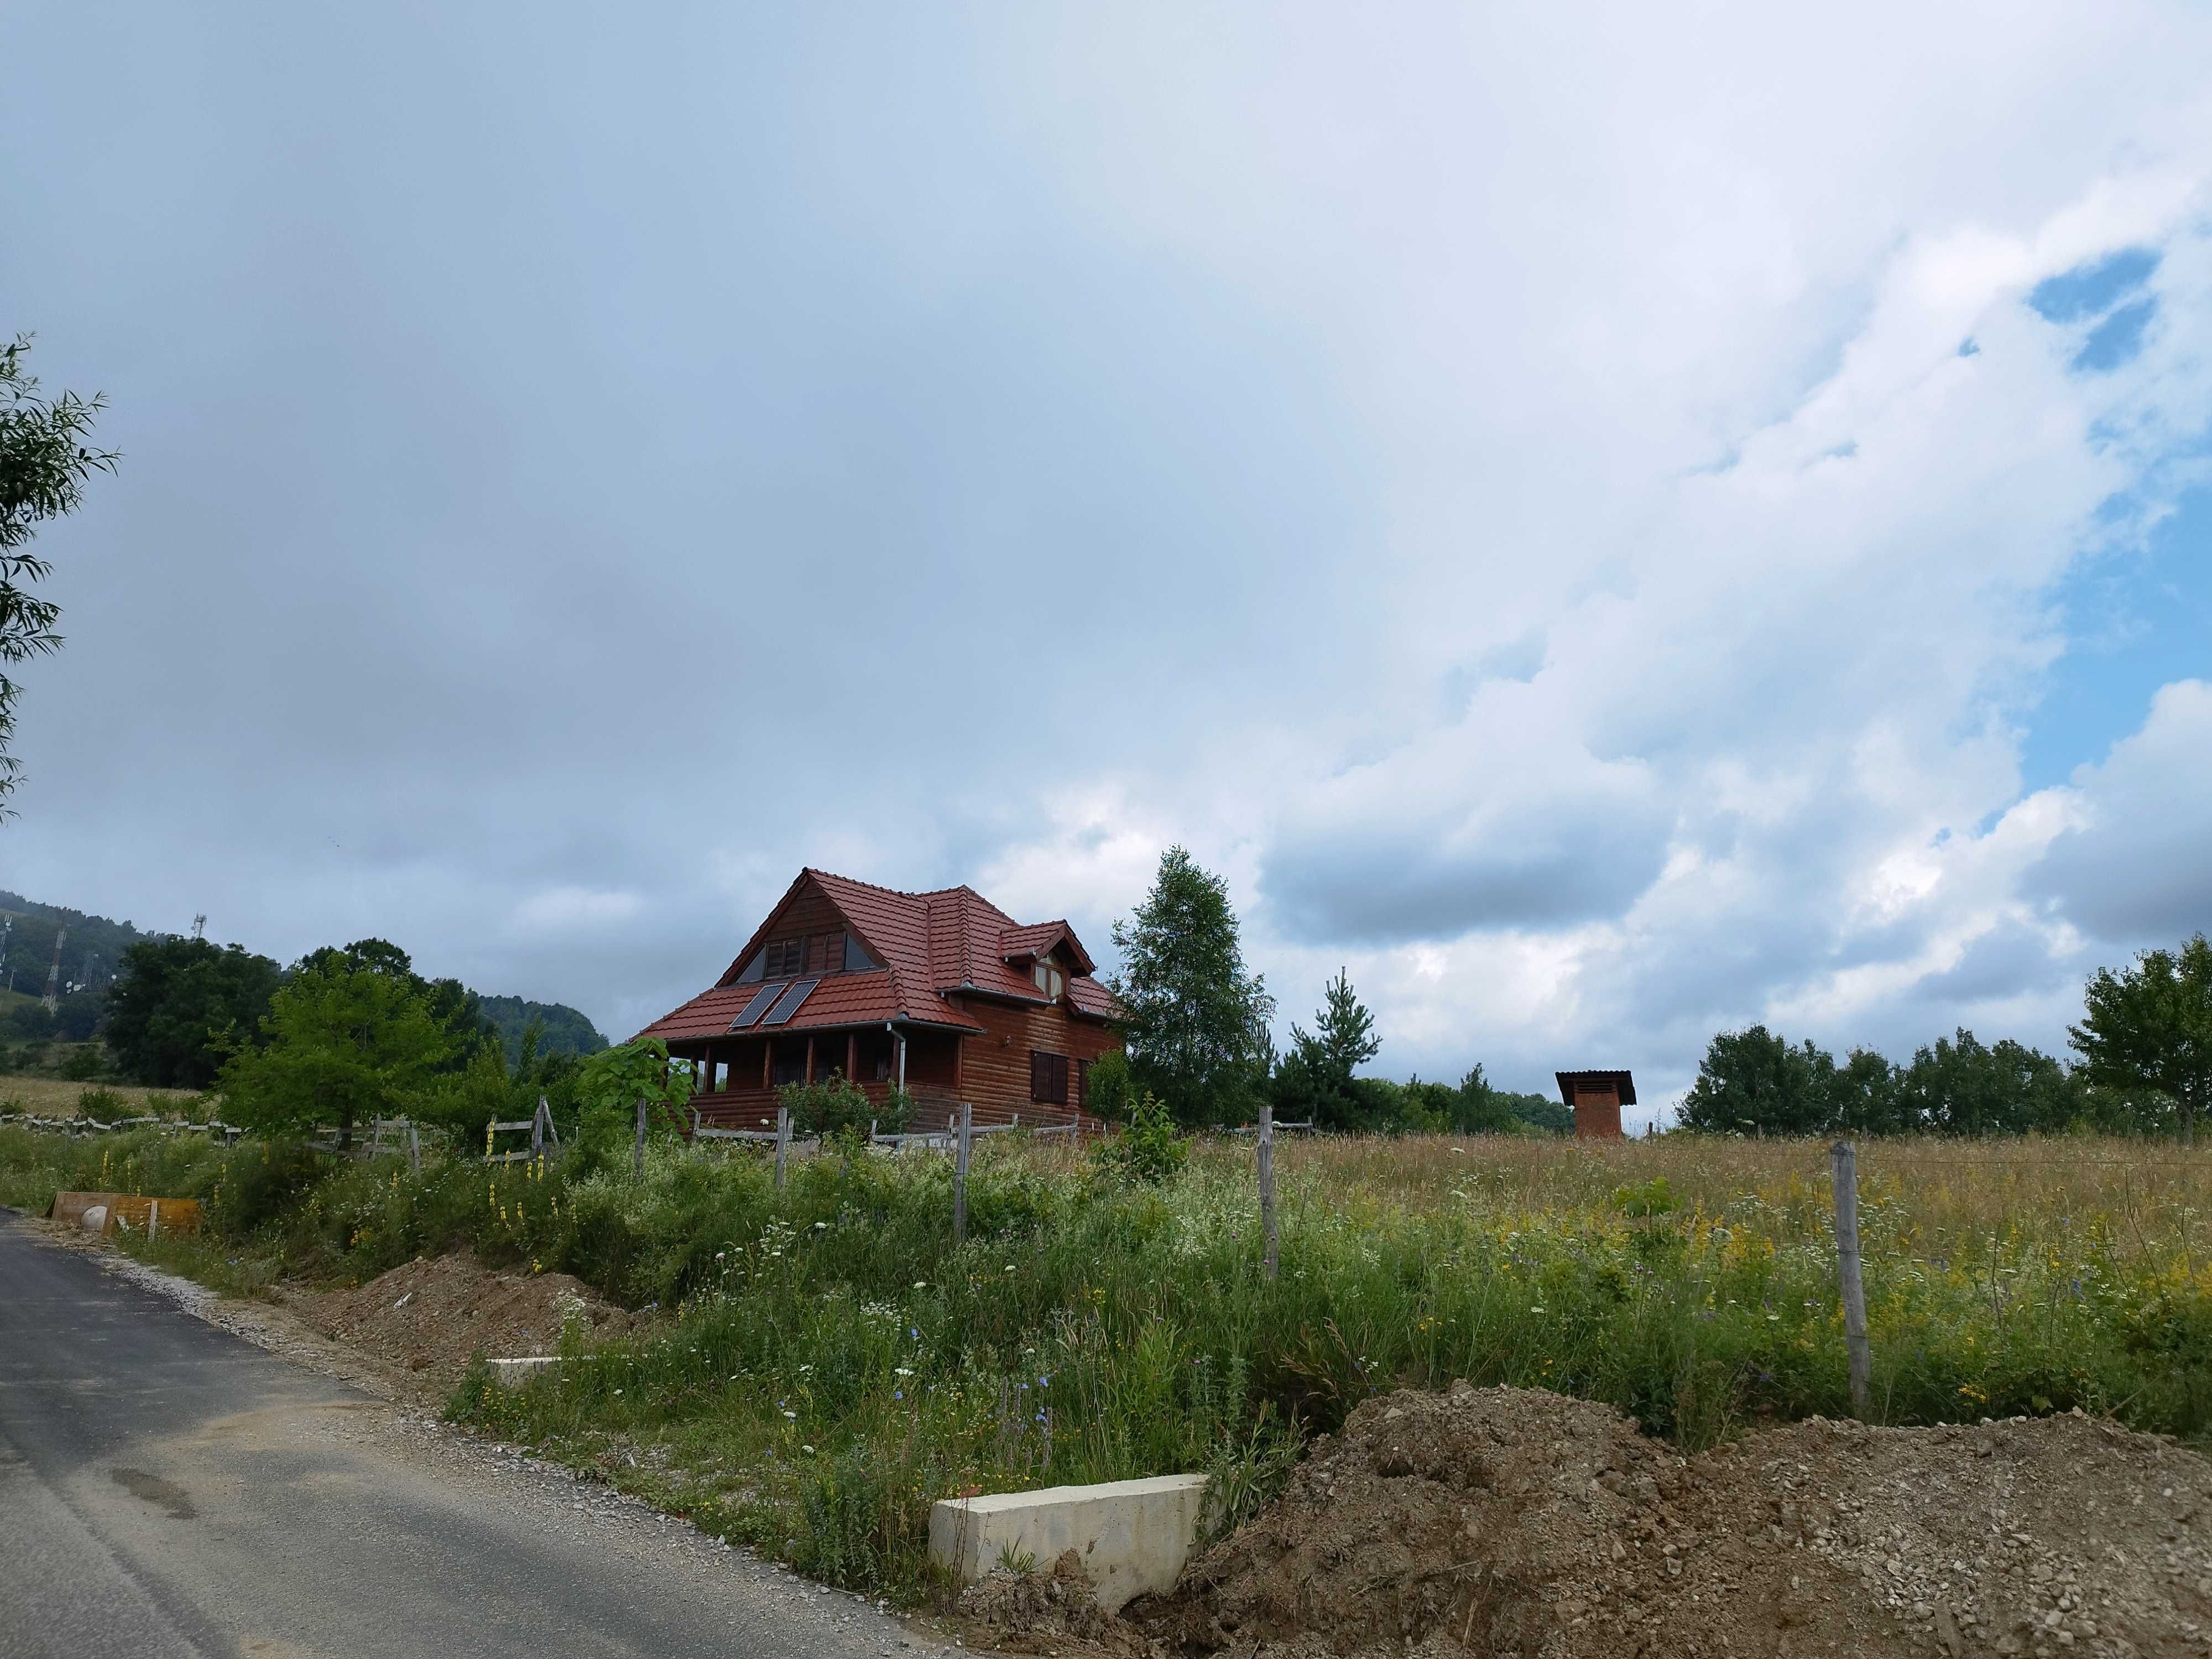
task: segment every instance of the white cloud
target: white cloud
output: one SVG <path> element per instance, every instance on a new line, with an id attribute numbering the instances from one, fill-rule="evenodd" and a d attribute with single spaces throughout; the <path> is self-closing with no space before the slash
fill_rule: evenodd
<path id="1" fill-rule="evenodd" d="M 651 38 L 544 36 L 520 81 L 506 38 L 373 20 L 334 43 L 306 10 L 231 43 L 221 19 L 88 46 L 66 8 L 6 26 L 27 104 L 1 171 L 21 222 L 10 283 L 58 385 L 106 386 L 126 467 L 50 538 L 72 644 L 35 677 L 23 730 L 34 789 L 9 837 L 11 884 L 40 896 L 179 919 L 202 908 L 279 955 L 374 931 L 486 988 L 560 995 L 626 1031 L 705 984 L 802 862 L 908 888 L 966 880 L 1024 917 L 1067 914 L 1097 953 L 1171 841 L 1227 873 L 1286 1018 L 1304 1018 L 1340 962 L 1377 1007 L 1389 1066 L 1534 1085 L 1559 1064 L 1631 1063 L 1663 1096 L 1720 1024 L 1771 1017 L 1827 1042 L 1910 1045 L 1966 1015 L 2050 1042 L 2083 955 L 2196 901 L 2184 765 L 2204 775 L 2185 694 L 2071 787 L 2021 799 L 2020 732 L 2066 635 L 2052 585 L 2083 556 L 2118 557 L 2192 474 L 2212 413 L 2212 18 L 2189 6 L 2029 4 L 1859 9 L 1030 9 L 969 32 L 916 11 L 866 33 L 760 30 L 710 9 Z M 2069 372 L 2082 337 L 2021 303 L 2037 280 L 2130 245 L 2161 252 L 2144 352 L 2106 375 Z M 396 87 L 419 115 L 403 133 L 348 112 Z M 95 151 L 69 142 L 70 109 L 119 112 Z M 273 52 L 318 71 L 277 86 L 252 68 Z"/>
<path id="2" fill-rule="evenodd" d="M 2140 731 L 2114 746 L 2106 761 L 2078 769 L 2069 787 L 2046 792 L 2016 811 L 2027 811 L 2047 797 L 2064 818 L 2024 884 L 2090 936 L 2111 945 L 2174 945 L 2194 932 L 2212 930 L 2212 684 L 2191 679 L 2162 688 Z"/>

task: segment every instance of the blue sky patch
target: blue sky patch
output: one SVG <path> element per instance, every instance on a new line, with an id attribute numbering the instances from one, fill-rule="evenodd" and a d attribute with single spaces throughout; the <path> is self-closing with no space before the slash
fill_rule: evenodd
<path id="1" fill-rule="evenodd" d="M 2149 248 L 2130 248 L 2045 280 L 2029 292 L 2028 305 L 2047 321 L 2060 325 L 2074 323 L 2100 313 L 2145 283 L 2160 264 L 2160 253 Z"/>
<path id="2" fill-rule="evenodd" d="M 2157 690 L 2178 679 L 2212 678 L 2212 488 L 2185 495 L 2177 510 L 2152 532 L 2146 549 L 2085 562 L 2063 583 L 2057 597 L 2066 614 L 2069 649 L 2052 668 L 2047 693 L 2032 717 L 2022 754 L 2023 787 L 2030 791 L 2067 781 L 2078 765 L 2103 759 L 2112 744 L 2139 729 Z"/>
<path id="3" fill-rule="evenodd" d="M 2156 312 L 2157 301 L 2148 296 L 2114 311 L 2094 329 L 2071 364 L 2077 372 L 2108 373 L 2127 363 L 2140 353 L 2146 328 Z"/>

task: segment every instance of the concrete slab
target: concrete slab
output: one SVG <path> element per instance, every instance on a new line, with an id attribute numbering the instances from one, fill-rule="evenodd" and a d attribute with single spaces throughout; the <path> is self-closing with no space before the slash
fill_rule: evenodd
<path id="1" fill-rule="evenodd" d="M 976 1581 L 998 1566 L 1003 1558 L 1029 1557 L 1046 1569 L 1066 1550 L 1074 1548 L 1093 1584 L 1101 1607 L 1112 1613 L 1137 1595 L 1171 1588 L 1191 1551 L 1203 1510 L 1206 1476 L 1182 1474 L 939 1501 L 933 1506 L 930 1524 L 931 1556 L 964 1583 Z"/>
<path id="2" fill-rule="evenodd" d="M 487 1362 L 495 1380 L 507 1389 L 520 1388 L 537 1375 L 557 1369 L 561 1362 L 560 1356 L 556 1355 L 492 1359 Z"/>

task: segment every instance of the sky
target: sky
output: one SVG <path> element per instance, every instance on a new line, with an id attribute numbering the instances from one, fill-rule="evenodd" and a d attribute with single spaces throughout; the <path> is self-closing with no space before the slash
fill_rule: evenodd
<path id="1" fill-rule="evenodd" d="M 2088 971 L 2212 926 L 2212 21 L 2192 5 L 1575 8 L 1188 6 L 167 8 L 27 3 L 0 15 L 11 109 L 0 159 L 0 329 L 31 332 L 46 387 L 104 392 L 118 471 L 39 540 L 69 644 L 23 675 L 17 817 L 0 828 L 0 887 L 289 957 L 372 933 L 486 991 L 573 1003 L 619 1039 L 708 984 L 802 865 L 911 890 L 968 882 L 1023 921 L 1066 916 L 1100 959 L 1170 842 L 1224 875 L 1286 1028 L 1341 965 L 1377 1015 L 1381 1071 L 1549 1090 L 1555 1068 L 1632 1066 L 1648 1117 L 1680 1096 L 1713 1032 L 1751 1024 L 1899 1057 L 1960 1025 L 2061 1051 Z"/>

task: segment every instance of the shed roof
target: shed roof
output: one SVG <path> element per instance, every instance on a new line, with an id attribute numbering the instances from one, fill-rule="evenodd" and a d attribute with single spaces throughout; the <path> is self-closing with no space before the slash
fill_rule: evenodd
<path id="1" fill-rule="evenodd" d="M 1586 1086 L 1612 1090 L 1617 1092 L 1619 1102 L 1625 1105 L 1637 1104 L 1637 1098 L 1631 1073 L 1625 1070 L 1590 1070 L 1555 1073 L 1563 1103 L 1570 1107 L 1573 1105 L 1577 1087 Z"/>

